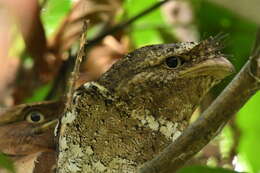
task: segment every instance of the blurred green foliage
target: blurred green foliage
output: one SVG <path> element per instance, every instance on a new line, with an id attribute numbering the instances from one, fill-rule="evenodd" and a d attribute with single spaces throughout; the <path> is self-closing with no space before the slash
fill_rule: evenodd
<path id="1" fill-rule="evenodd" d="M 251 170 L 249 171 L 255 173 L 260 173 L 260 149 L 258 145 L 259 145 L 260 141 L 260 110 L 260 92 L 257 93 L 257 94 L 252 97 L 246 105 L 242 108 L 238 114 L 237 121 L 241 129 L 241 136 L 239 148 L 239 156 L 243 157 L 244 160 L 246 160 L 248 166 Z"/>
<path id="2" fill-rule="evenodd" d="M 130 35 L 132 40 L 135 47 L 140 47 L 145 45 L 163 43 L 163 39 L 160 35 L 160 33 L 157 29 L 157 28 L 162 26 L 166 26 L 166 25 L 163 20 L 162 16 L 159 9 L 156 9 L 147 15 L 134 22 L 132 26 L 129 27 L 131 28 Z M 138 13 L 151 6 L 155 3 L 159 1 L 155 0 L 143 1 L 133 0 L 127 0 L 124 4 L 124 10 L 126 11 L 128 18 L 130 18 L 134 16 Z"/>
<path id="3" fill-rule="evenodd" d="M 61 22 L 62 18 L 68 13 L 71 7 L 71 0 L 48 0 L 45 7 L 43 7 L 42 12 L 42 19 L 46 33 L 48 36 L 54 32 L 57 28 Z"/>
<path id="4" fill-rule="evenodd" d="M 234 136 L 232 132 L 232 129 L 228 124 L 223 130 L 221 134 L 219 135 L 220 139 L 219 138 L 220 151 L 222 155 L 223 158 L 225 158 L 229 156 L 230 152 L 230 151 L 232 148 L 234 144 L 233 138 Z"/>
<path id="5" fill-rule="evenodd" d="M 214 168 L 203 166 L 191 166 L 183 168 L 176 172 L 179 173 L 239 173 L 237 172 L 226 169 L 218 168 Z"/>
<path id="6" fill-rule="evenodd" d="M 50 83 L 45 85 L 44 85 L 41 87 L 34 90 L 33 95 L 29 98 L 24 101 L 27 103 L 37 102 L 40 101 L 45 100 L 46 97 L 49 93 L 52 88 L 52 84 Z"/>
<path id="7" fill-rule="evenodd" d="M 223 8 L 207 2 L 203 0 L 192 0 L 193 7 L 194 9 L 196 22 L 198 26 L 200 35 L 201 35 L 201 39 L 216 35 L 220 33 L 226 33 L 229 35 L 225 44 L 224 52 L 235 67 L 237 72 L 238 72 L 248 59 L 250 54 L 253 43 L 254 43 L 256 30 L 256 25 L 235 15 L 228 10 Z M 227 78 L 213 90 L 217 96 L 231 80 L 235 74 Z"/>
<path id="8" fill-rule="evenodd" d="M 0 153 L 0 168 L 4 168 L 9 171 L 11 172 L 9 173 L 15 173 L 14 165 L 13 164 L 11 160 L 4 155 L 5 154 Z"/>
<path id="9" fill-rule="evenodd" d="M 205 1 L 195 1 L 193 7 L 194 7 L 196 23 L 198 24 L 200 34 L 201 34 L 202 38 L 206 38 L 212 35 L 215 35 L 219 33 L 228 33 L 229 35 L 224 52 L 228 55 L 231 55 L 230 59 L 235 66 L 238 71 L 241 68 L 248 58 L 250 54 L 251 48 L 255 38 L 256 29 L 256 25 L 237 16 L 226 9 L 222 8 L 210 3 L 208 3 Z"/>

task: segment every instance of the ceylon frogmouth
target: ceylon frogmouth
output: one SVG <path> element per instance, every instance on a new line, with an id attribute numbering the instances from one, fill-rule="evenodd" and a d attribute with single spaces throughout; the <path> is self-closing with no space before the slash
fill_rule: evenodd
<path id="1" fill-rule="evenodd" d="M 177 138 L 188 125 L 189 120 L 193 112 L 203 97 L 208 91 L 212 87 L 234 71 L 233 66 L 220 51 L 221 47 L 219 42 L 220 37 L 212 37 L 198 43 L 189 42 L 185 43 L 153 45 L 144 47 L 136 50 L 130 53 L 116 63 L 104 74 L 96 82 L 89 82 L 80 87 L 74 94 L 73 101 L 71 108 L 67 110 L 61 121 L 59 143 L 58 172 L 61 173 L 105 173 L 127 173 L 136 172 L 136 169 L 144 163 L 154 157 L 168 145 Z"/>
<path id="2" fill-rule="evenodd" d="M 55 154 L 53 154 L 55 150 L 54 137 L 54 127 L 57 123 L 57 119 L 61 114 L 64 107 L 62 101 L 46 101 L 48 102 L 43 102 L 28 104 L 24 104 L 9 108 L 0 114 L 0 152 L 1 152 L 9 156 L 14 162 L 18 173 L 27 173 L 32 172 L 34 168 L 38 168 L 34 163 L 37 157 L 41 155 L 46 155 L 46 157 L 54 157 L 48 160 L 52 163 L 43 162 L 44 165 L 49 164 L 53 165 L 55 160 Z M 42 173 L 46 173 L 47 169 Z"/>

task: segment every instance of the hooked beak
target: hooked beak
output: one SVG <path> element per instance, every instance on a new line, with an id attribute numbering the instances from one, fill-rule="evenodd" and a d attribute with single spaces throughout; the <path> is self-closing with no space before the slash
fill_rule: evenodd
<path id="1" fill-rule="evenodd" d="M 211 58 L 194 65 L 193 67 L 190 67 L 180 72 L 180 76 L 183 77 L 187 77 L 206 76 L 212 76 L 220 80 L 231 74 L 235 72 L 234 66 L 225 58 L 223 57 L 219 57 L 217 58 Z"/>

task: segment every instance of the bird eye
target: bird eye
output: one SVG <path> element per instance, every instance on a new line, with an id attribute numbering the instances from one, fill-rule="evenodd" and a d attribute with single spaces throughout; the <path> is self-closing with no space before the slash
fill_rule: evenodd
<path id="1" fill-rule="evenodd" d="M 171 68 L 175 68 L 178 67 L 183 64 L 183 62 L 181 58 L 179 57 L 174 56 L 166 58 L 166 65 Z"/>
<path id="2" fill-rule="evenodd" d="M 37 111 L 32 111 L 34 112 L 29 112 L 27 116 L 26 117 L 27 122 L 32 123 L 40 123 L 44 121 L 44 115 L 41 113 Z"/>

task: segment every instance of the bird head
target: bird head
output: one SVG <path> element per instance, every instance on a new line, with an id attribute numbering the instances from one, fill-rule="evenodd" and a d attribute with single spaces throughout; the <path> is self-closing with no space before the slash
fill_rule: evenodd
<path id="1" fill-rule="evenodd" d="M 210 88 L 219 82 L 224 78 L 234 72 L 234 68 L 233 66 L 220 51 L 222 47 L 221 42 L 222 36 L 215 36 L 197 43 L 192 42 L 171 44 L 163 44 L 147 46 L 137 49 L 130 53 L 113 65 L 111 69 L 100 78 L 97 82 L 102 85 L 121 99 L 127 101 L 134 108 L 139 107 L 148 108 L 149 110 L 153 110 L 153 115 L 163 115 L 170 119 L 174 118 L 179 120 L 188 119 L 205 94 L 207 93 Z"/>
<path id="2" fill-rule="evenodd" d="M 58 118 L 61 114 L 63 110 L 63 103 L 59 101 L 48 101 L 44 102 L 41 102 L 29 104 L 23 104 L 15 106 L 4 111 L 0 115 L 0 151 L 8 155 L 13 156 L 22 156 L 44 151 L 49 151 L 55 149 L 54 140 L 54 128 L 58 121 Z"/>

